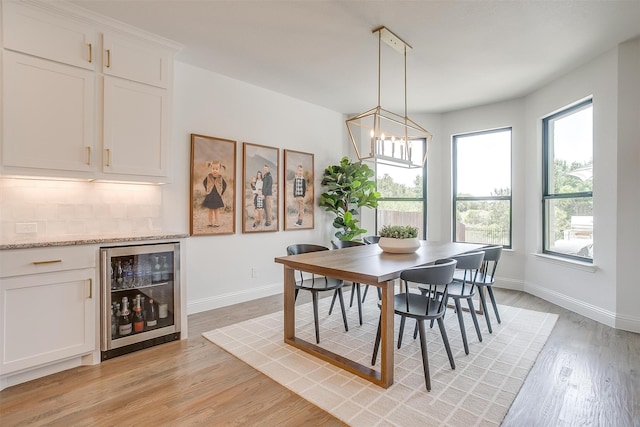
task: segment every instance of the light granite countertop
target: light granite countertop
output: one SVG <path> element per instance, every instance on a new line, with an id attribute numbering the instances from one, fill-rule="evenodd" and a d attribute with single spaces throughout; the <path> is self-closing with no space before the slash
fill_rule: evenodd
<path id="1" fill-rule="evenodd" d="M 178 239 L 190 236 L 184 233 L 174 233 L 162 232 L 156 233 L 150 232 L 148 233 L 139 233 L 123 235 L 99 235 L 77 236 L 45 237 L 35 238 L 25 238 L 18 240 L 6 242 L 0 242 L 0 250 L 20 249 L 78 245 L 107 244 L 144 241 Z"/>

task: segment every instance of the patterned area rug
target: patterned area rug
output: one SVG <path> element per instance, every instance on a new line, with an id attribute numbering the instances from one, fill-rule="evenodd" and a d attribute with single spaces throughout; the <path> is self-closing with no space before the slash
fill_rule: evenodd
<path id="1" fill-rule="evenodd" d="M 425 388 L 419 340 L 412 337 L 415 322 L 408 320 L 401 349 L 395 351 L 395 382 L 389 389 L 385 389 L 283 343 L 283 312 L 278 312 L 204 333 L 204 337 L 324 410 L 352 426 L 498 426 L 502 421 L 557 321 L 557 315 L 499 305 L 502 323 L 498 325 L 492 315 L 493 334 L 488 333 L 484 316 L 478 316 L 484 341 L 479 343 L 469 313 L 464 313 L 471 354 L 465 356 L 457 318 L 453 310 L 446 311 L 445 322 L 456 366 L 454 371 L 450 367 L 438 328 L 427 329 L 432 391 L 428 393 Z M 331 316 L 327 315 L 330 298 L 320 300 L 320 345 L 336 353 L 344 355 L 366 365 L 370 363 L 379 314 L 374 294 L 368 296 L 363 308 L 364 324 L 359 326 L 356 305 L 347 309 L 349 331 L 345 333 L 338 305 Z M 311 303 L 296 306 L 296 336 L 315 343 Z M 395 316 L 396 338 L 400 319 Z M 347 292 L 344 299 L 347 305 L 349 296 Z"/>

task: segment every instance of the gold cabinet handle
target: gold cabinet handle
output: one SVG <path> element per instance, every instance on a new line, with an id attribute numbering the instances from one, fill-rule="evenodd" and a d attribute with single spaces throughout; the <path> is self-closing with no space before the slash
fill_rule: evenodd
<path id="1" fill-rule="evenodd" d="M 107 59 L 106 67 L 109 68 L 110 68 L 111 62 L 111 56 L 110 49 L 106 49 Z"/>
<path id="2" fill-rule="evenodd" d="M 107 148 L 105 151 L 106 151 L 106 166 L 109 167 L 110 165 L 110 149 Z"/>
<path id="3" fill-rule="evenodd" d="M 92 291 L 93 287 L 92 282 L 92 278 L 90 278 L 88 279 L 89 283 L 89 299 L 92 299 Z"/>
<path id="4" fill-rule="evenodd" d="M 85 148 L 87 148 L 87 157 L 88 155 L 87 161 L 87 165 L 91 165 L 91 147 L 89 146 Z"/>
<path id="5" fill-rule="evenodd" d="M 63 261 L 60 259 L 55 259 L 55 260 L 37 261 L 32 262 L 33 265 L 39 265 L 56 263 L 60 263 Z"/>
<path id="6" fill-rule="evenodd" d="M 92 44 L 90 43 L 88 43 L 89 53 L 89 61 L 87 62 L 92 63 Z"/>

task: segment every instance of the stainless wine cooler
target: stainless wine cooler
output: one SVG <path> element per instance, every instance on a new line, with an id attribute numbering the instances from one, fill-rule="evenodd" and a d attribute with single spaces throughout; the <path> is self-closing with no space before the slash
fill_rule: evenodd
<path id="1" fill-rule="evenodd" d="M 179 242 L 171 243 L 110 247 L 101 248 L 101 301 L 101 358 L 104 360 L 127 353 L 180 338 L 181 305 L 180 300 L 180 263 Z"/>

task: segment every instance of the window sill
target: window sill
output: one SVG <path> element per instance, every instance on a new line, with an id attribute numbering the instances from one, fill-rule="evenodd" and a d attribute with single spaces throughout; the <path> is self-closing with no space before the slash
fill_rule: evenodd
<path id="1" fill-rule="evenodd" d="M 546 262 L 571 268 L 592 273 L 593 273 L 599 268 L 594 264 L 579 261 L 546 254 L 538 253 L 534 253 L 535 256 Z"/>

